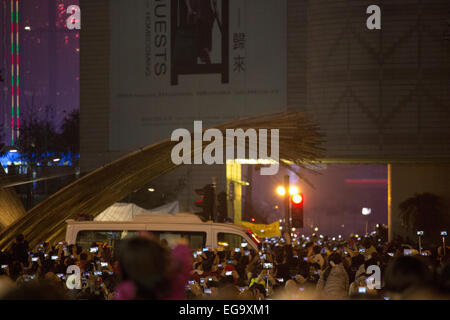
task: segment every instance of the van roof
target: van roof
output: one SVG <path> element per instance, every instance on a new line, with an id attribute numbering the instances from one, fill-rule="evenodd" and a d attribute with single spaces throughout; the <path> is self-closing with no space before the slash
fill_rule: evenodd
<path id="1" fill-rule="evenodd" d="M 243 226 L 232 224 L 234 223 L 216 223 L 212 221 L 203 222 L 199 216 L 195 214 L 191 213 L 179 213 L 175 214 L 163 213 L 153 213 L 151 214 L 136 214 L 132 220 L 124 221 L 78 221 L 71 219 L 65 221 L 69 224 L 89 224 L 96 223 L 100 224 L 115 223 L 119 224 L 122 223 L 162 223 L 185 224 L 212 224 L 220 226 L 232 227 L 236 227 L 243 230 L 247 230 L 247 228 Z"/>

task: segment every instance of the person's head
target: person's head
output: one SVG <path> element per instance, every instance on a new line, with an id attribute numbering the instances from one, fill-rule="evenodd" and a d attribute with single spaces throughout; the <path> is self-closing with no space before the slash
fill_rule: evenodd
<path id="1" fill-rule="evenodd" d="M 169 252 L 166 250 L 156 241 L 141 237 L 132 237 L 121 241 L 119 248 L 119 268 L 122 279 L 126 281 L 132 281 L 136 288 L 136 298 L 141 299 L 154 299 L 163 298 L 167 295 L 170 288 L 169 282 L 170 261 Z"/>
<path id="2" fill-rule="evenodd" d="M 318 246 L 314 246 L 313 249 L 314 254 L 320 254 L 321 250 L 322 249 Z"/>
<path id="3" fill-rule="evenodd" d="M 431 277 L 430 269 L 418 258 L 409 256 L 403 256 L 392 260 L 390 264 L 387 266 L 385 274 L 385 285 L 384 289 L 389 292 L 400 294 L 405 292 L 408 289 L 421 287 L 427 285 Z"/>
<path id="4" fill-rule="evenodd" d="M 22 243 L 24 241 L 24 237 L 23 234 L 20 234 L 16 236 L 16 242 L 18 243 Z"/>
<path id="5" fill-rule="evenodd" d="M 340 264 L 342 261 L 342 259 L 339 253 L 334 252 L 328 257 L 328 261 L 330 265 L 330 266 L 334 266 Z"/>
<path id="6" fill-rule="evenodd" d="M 264 300 L 265 298 L 266 293 L 265 288 L 263 285 L 259 284 L 254 284 L 250 289 L 252 292 L 255 300 Z"/>

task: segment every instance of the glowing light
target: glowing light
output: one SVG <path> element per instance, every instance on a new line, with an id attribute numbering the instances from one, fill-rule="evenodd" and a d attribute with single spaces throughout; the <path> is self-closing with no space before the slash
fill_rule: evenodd
<path id="1" fill-rule="evenodd" d="M 369 208 L 362 208 L 362 215 L 370 215 L 371 213 L 371 209 Z"/>
<path id="2" fill-rule="evenodd" d="M 276 190 L 277 194 L 281 196 L 285 196 L 286 192 L 285 188 L 282 186 L 278 186 Z"/>
<path id="3" fill-rule="evenodd" d="M 298 194 L 299 192 L 299 188 L 295 186 L 290 186 L 289 189 L 289 194 L 293 196 Z"/>
<path id="4" fill-rule="evenodd" d="M 230 245 L 226 242 L 219 242 L 217 243 L 221 246 L 228 246 Z"/>
<path id="5" fill-rule="evenodd" d="M 31 27 L 29 26 L 25 26 L 24 29 L 28 31 L 31 31 Z"/>
<path id="6" fill-rule="evenodd" d="M 156 190 L 153 188 L 148 188 L 149 193 L 150 192 L 154 192 Z"/>
<path id="7" fill-rule="evenodd" d="M 314 230 L 316 232 L 319 230 L 318 227 L 315 227 Z"/>
<path id="8" fill-rule="evenodd" d="M 300 204 L 303 200 L 302 196 L 299 194 L 295 194 L 292 198 L 293 203 L 298 204 Z"/>

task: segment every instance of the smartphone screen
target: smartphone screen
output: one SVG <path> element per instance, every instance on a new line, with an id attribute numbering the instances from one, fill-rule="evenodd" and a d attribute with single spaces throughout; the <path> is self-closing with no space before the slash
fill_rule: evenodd
<path id="1" fill-rule="evenodd" d="M 211 294 L 211 289 L 209 289 L 205 288 L 204 291 L 205 294 Z"/>
<path id="2" fill-rule="evenodd" d="M 51 260 L 57 260 L 58 258 L 58 256 L 53 256 L 52 255 Z"/>
<path id="3" fill-rule="evenodd" d="M 359 287 L 358 290 L 359 293 L 366 293 L 367 289 L 366 291 L 366 287 Z"/>
<path id="4" fill-rule="evenodd" d="M 232 276 L 232 271 L 228 271 L 224 274 L 226 274 L 226 276 Z"/>
<path id="5" fill-rule="evenodd" d="M 107 267 L 108 265 L 108 263 L 106 262 L 101 262 L 101 267 Z"/>
<path id="6" fill-rule="evenodd" d="M 32 260 L 34 262 L 38 261 L 39 258 L 37 257 L 33 257 Z"/>

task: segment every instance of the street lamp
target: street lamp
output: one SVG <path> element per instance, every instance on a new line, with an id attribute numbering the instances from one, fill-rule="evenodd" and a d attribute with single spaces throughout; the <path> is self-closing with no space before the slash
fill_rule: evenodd
<path id="1" fill-rule="evenodd" d="M 362 208 L 362 215 L 367 216 L 371 214 L 371 208 Z M 369 222 L 367 218 L 366 225 L 366 236 L 368 233 L 368 222 Z"/>
<path id="2" fill-rule="evenodd" d="M 441 231 L 441 233 L 443 244 L 443 254 L 445 258 L 446 253 L 446 249 L 445 238 L 447 235 L 447 231 Z"/>
<path id="3" fill-rule="evenodd" d="M 421 236 L 423 236 L 424 232 L 425 231 L 417 231 L 417 234 L 419 238 L 419 253 L 422 254 L 422 249 L 421 240 Z"/>

